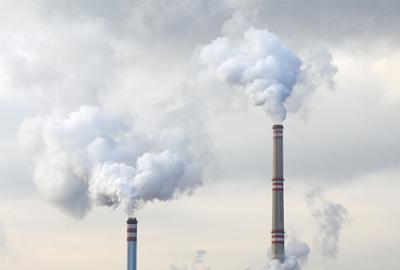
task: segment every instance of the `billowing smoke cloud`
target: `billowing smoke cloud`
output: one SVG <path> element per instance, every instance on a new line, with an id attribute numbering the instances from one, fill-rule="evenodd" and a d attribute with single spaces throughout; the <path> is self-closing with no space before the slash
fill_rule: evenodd
<path id="1" fill-rule="evenodd" d="M 329 90 L 333 90 L 335 88 L 335 84 L 333 78 L 337 72 L 337 68 L 333 63 L 333 59 L 330 53 L 325 49 L 320 48 L 311 51 L 303 56 L 304 60 L 303 62 L 302 71 L 299 75 L 297 84 L 295 85 L 291 94 L 284 103 L 288 111 L 295 113 L 303 112 L 303 116 L 307 112 L 307 108 L 306 104 L 310 96 L 320 87 L 324 87 Z"/>
<path id="2" fill-rule="evenodd" d="M 182 128 L 171 128 L 160 130 L 154 135 L 140 133 L 134 130 L 132 124 L 123 117 L 111 114 L 97 107 L 82 106 L 76 111 L 67 113 L 61 110 L 54 110 L 52 114 L 25 120 L 19 129 L 19 140 L 22 145 L 30 150 L 34 158 L 34 181 L 39 191 L 45 198 L 54 203 L 66 212 L 78 217 L 83 217 L 93 205 L 117 207 L 121 205 L 128 215 L 143 204 L 155 200 L 168 201 L 180 194 L 189 194 L 198 186 L 202 184 L 203 163 L 194 162 L 195 157 L 190 148 L 190 140 Z"/>
<path id="3" fill-rule="evenodd" d="M 201 48 L 198 56 L 201 64 L 206 68 L 207 72 L 229 85 L 243 89 L 251 102 L 257 106 L 261 106 L 274 122 L 282 122 L 286 117 L 288 109 L 285 105 L 286 100 L 290 97 L 294 89 L 298 84 L 300 90 L 306 88 L 305 92 L 296 93 L 296 98 L 292 100 L 294 110 L 299 110 L 297 104 L 302 104 L 307 96 L 323 81 L 327 81 L 332 85 L 332 77 L 336 72 L 336 68 L 331 64 L 331 59 L 325 55 L 318 57 L 316 62 L 305 63 L 289 49 L 275 34 L 265 30 L 251 28 L 244 33 L 242 38 L 238 38 L 224 36 L 218 38 Z"/>
<path id="4" fill-rule="evenodd" d="M 196 250 L 194 253 L 194 257 L 193 259 L 192 266 L 190 267 L 186 265 L 181 266 L 171 265 L 170 268 L 172 270 L 211 270 L 211 268 L 207 266 L 204 266 L 204 263 L 205 257 L 207 253 L 205 250 Z"/>
<path id="5" fill-rule="evenodd" d="M 271 260 L 268 266 L 268 270 L 301 270 L 303 265 L 306 263 L 310 250 L 309 246 L 305 243 L 298 240 L 294 238 L 288 244 L 286 248 L 285 255 L 285 259 L 283 263 L 280 263 L 279 260 Z"/>
<path id="6" fill-rule="evenodd" d="M 306 201 L 312 212 L 312 214 L 317 223 L 318 230 L 318 234 L 316 238 L 316 242 L 319 250 L 324 258 L 336 258 L 338 253 L 338 243 L 343 224 L 348 217 L 348 211 L 340 204 L 334 203 L 327 200 L 322 196 L 322 190 L 319 188 L 315 188 L 306 194 Z"/>

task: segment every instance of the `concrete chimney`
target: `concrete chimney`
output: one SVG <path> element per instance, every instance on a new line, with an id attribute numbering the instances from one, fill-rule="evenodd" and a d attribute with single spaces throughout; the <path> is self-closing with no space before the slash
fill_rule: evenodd
<path id="1" fill-rule="evenodd" d="M 283 125 L 273 125 L 273 165 L 272 172 L 273 170 L 272 183 L 272 235 L 271 258 L 276 259 L 283 262 L 285 257 L 284 235 L 285 237 L 284 226 L 284 186 L 283 163 Z"/>
<path id="2" fill-rule="evenodd" d="M 130 270 L 136 270 L 137 258 L 137 219 L 135 218 L 128 218 L 127 223 L 127 239 L 128 247 L 127 254 L 128 252 L 127 269 Z"/>

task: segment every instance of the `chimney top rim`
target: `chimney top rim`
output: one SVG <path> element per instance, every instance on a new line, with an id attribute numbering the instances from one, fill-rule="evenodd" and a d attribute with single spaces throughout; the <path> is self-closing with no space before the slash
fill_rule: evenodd
<path id="1" fill-rule="evenodd" d="M 274 124 L 276 125 L 273 125 L 272 129 L 283 129 L 284 128 L 283 125 L 279 124 Z"/>
<path id="2" fill-rule="evenodd" d="M 128 224 L 137 224 L 137 219 L 135 218 L 128 218 L 127 223 Z"/>

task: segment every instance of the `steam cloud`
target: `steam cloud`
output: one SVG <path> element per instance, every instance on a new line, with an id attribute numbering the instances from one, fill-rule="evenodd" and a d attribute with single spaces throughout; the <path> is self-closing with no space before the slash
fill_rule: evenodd
<path id="1" fill-rule="evenodd" d="M 308 95 L 314 91 L 321 83 L 326 82 L 331 88 L 333 84 L 332 77 L 336 72 L 336 68 L 332 64 L 332 59 L 328 52 L 321 53 L 314 59 L 310 57 L 310 63 L 302 63 L 301 59 L 285 46 L 275 34 L 265 30 L 251 28 L 244 33 L 243 39 L 236 39 L 226 36 L 220 37 L 200 49 L 199 60 L 205 67 L 208 72 L 229 85 L 238 87 L 244 90 L 250 101 L 257 106 L 261 106 L 274 122 L 281 122 L 286 118 L 287 112 L 286 102 L 296 87 L 300 90 L 296 91 L 296 97 L 292 99 L 290 107 L 295 111 L 299 109 Z"/>
<path id="2" fill-rule="evenodd" d="M 306 201 L 312 212 L 312 214 L 315 219 L 317 223 L 318 229 L 318 234 L 316 238 L 316 242 L 320 252 L 324 258 L 336 258 L 338 253 L 338 243 L 340 235 L 343 225 L 344 221 L 348 218 L 348 211 L 340 204 L 334 203 L 326 200 L 322 195 L 321 189 L 317 188 L 312 190 L 306 194 Z"/>
<path id="3" fill-rule="evenodd" d="M 193 260 L 192 265 L 192 267 L 188 267 L 187 265 L 179 266 L 171 265 L 170 268 L 172 270 L 201 270 L 199 269 L 206 270 L 211 270 L 211 268 L 203 265 L 204 260 L 207 253 L 205 250 L 199 250 L 195 251 Z"/>
<path id="4" fill-rule="evenodd" d="M 142 204 L 155 200 L 168 201 L 180 194 L 189 194 L 198 186 L 202 184 L 202 163 L 195 163 L 193 154 L 190 150 L 190 140 L 182 128 L 170 128 L 159 131 L 156 135 L 147 135 L 136 132 L 131 125 L 122 117 L 111 114 L 97 107 L 81 106 L 78 110 L 68 113 L 58 110 L 47 116 L 33 118 L 24 121 L 19 130 L 19 139 L 22 145 L 31 151 L 34 158 L 34 181 L 40 193 L 46 198 L 68 213 L 78 217 L 83 217 L 93 205 L 118 207 L 120 204 L 129 215 Z"/>
<path id="5" fill-rule="evenodd" d="M 310 250 L 309 246 L 307 244 L 296 239 L 292 239 L 288 244 L 286 248 L 285 255 L 285 259 L 283 263 L 280 263 L 279 260 L 271 260 L 268 266 L 268 270 L 301 270 L 301 268 L 307 260 Z"/>

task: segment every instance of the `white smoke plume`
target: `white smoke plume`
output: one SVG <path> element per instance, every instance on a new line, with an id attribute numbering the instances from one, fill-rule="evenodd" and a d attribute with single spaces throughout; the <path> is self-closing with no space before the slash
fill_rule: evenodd
<path id="1" fill-rule="evenodd" d="M 250 101 L 257 106 L 261 106 L 274 122 L 282 122 L 286 117 L 288 109 L 285 104 L 286 100 L 290 97 L 295 87 L 300 84 L 299 90 L 306 89 L 304 92 L 300 91 L 292 101 L 294 110 L 298 110 L 298 104 L 302 104 L 307 96 L 325 80 L 332 86 L 332 76 L 336 73 L 336 69 L 332 64 L 331 57 L 318 57 L 316 61 L 305 63 L 282 42 L 277 35 L 266 30 L 251 28 L 239 39 L 226 36 L 219 37 L 201 48 L 198 57 L 200 62 L 210 74 L 227 84 L 244 90 Z"/>
<path id="2" fill-rule="evenodd" d="M 347 219 L 349 215 L 347 210 L 340 204 L 334 203 L 327 200 L 322 196 L 322 190 L 319 188 L 315 188 L 306 194 L 306 201 L 311 211 L 313 216 L 317 223 L 318 230 L 318 234 L 316 238 L 316 243 L 321 254 L 325 259 L 332 258 L 336 258 L 338 253 L 338 244 L 343 224 Z"/>
<path id="3" fill-rule="evenodd" d="M 267 270 L 301 270 L 307 260 L 310 250 L 309 246 L 305 243 L 298 240 L 294 237 L 288 244 L 285 251 L 285 259 L 283 263 L 278 260 L 270 260 L 268 266 Z"/>
<path id="4" fill-rule="evenodd" d="M 180 266 L 172 265 L 170 267 L 171 270 L 211 270 L 211 268 L 207 266 L 204 266 L 204 261 L 207 254 L 208 253 L 204 250 L 196 250 L 194 253 L 193 257 L 193 261 L 191 267 L 187 266 L 189 265 L 184 265 Z"/>
<path id="5" fill-rule="evenodd" d="M 289 112 L 297 113 L 302 112 L 304 116 L 307 112 L 307 108 L 306 104 L 309 98 L 318 88 L 323 87 L 329 90 L 335 90 L 335 83 L 333 79 L 334 76 L 337 72 L 337 68 L 333 63 L 332 55 L 325 49 L 320 48 L 309 52 L 303 56 L 304 60 L 303 62 L 302 71 L 299 75 L 298 80 L 291 94 L 285 102 L 285 106 Z"/>
<path id="6" fill-rule="evenodd" d="M 54 110 L 52 114 L 25 120 L 19 130 L 19 140 L 22 145 L 31 151 L 34 158 L 34 166 L 33 173 L 35 183 L 39 191 L 46 199 L 60 207 L 64 211 L 76 217 L 83 217 L 93 205 L 117 207 L 121 205 L 129 216 L 144 203 L 156 200 L 166 201 L 174 198 L 180 194 L 189 194 L 198 186 L 202 184 L 203 163 L 194 162 L 195 157 L 190 148 L 190 139 L 181 128 L 171 128 L 160 130 L 156 135 L 139 133 L 133 129 L 132 123 L 127 122 L 126 118 L 111 114 L 97 107 L 81 106 L 78 110 L 71 112 L 65 112 L 61 110 Z"/>

